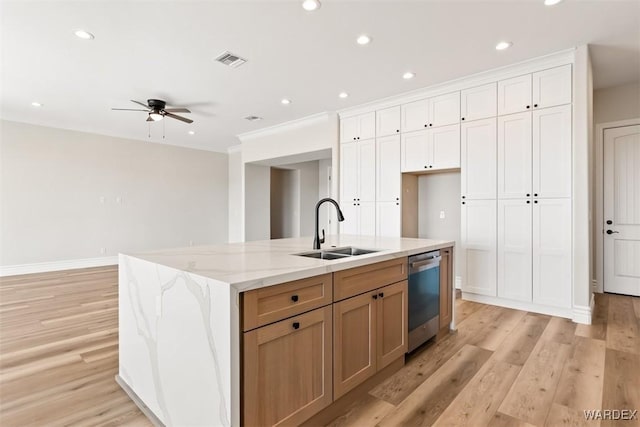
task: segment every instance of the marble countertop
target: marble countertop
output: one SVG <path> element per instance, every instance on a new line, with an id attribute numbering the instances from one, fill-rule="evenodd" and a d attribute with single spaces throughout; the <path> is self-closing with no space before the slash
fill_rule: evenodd
<path id="1" fill-rule="evenodd" d="M 324 260 L 298 256 L 293 254 L 312 250 L 313 237 L 307 237 L 200 246 L 152 251 L 141 253 L 130 253 L 122 254 L 191 273 L 216 281 L 221 285 L 231 286 L 240 292 L 285 282 L 383 261 L 447 247 L 454 246 L 455 241 L 424 239 L 356 236 L 355 235 L 327 236 L 323 249 L 334 247 L 353 246 L 365 249 L 374 249 L 378 252 L 335 260 Z"/>

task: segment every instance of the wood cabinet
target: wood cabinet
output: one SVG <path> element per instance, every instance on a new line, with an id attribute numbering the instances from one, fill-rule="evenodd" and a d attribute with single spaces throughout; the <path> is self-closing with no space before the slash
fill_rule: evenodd
<path id="1" fill-rule="evenodd" d="M 493 117 L 497 115 L 497 83 L 491 83 L 484 85 L 467 89 L 461 91 L 461 121 L 467 121 L 465 122 Z"/>
<path id="2" fill-rule="evenodd" d="M 451 169 L 460 167 L 460 125 L 453 125 L 429 129 L 402 135 L 401 146 L 402 172 L 420 172 Z"/>
<path id="3" fill-rule="evenodd" d="M 375 137 L 376 121 L 375 111 L 342 119 L 340 122 L 340 142 L 343 143 L 361 140 L 367 140 Z"/>
<path id="4" fill-rule="evenodd" d="M 407 280 L 399 282 L 340 301 L 334 305 L 334 361 L 334 398 L 337 399 L 406 353 L 408 336 L 407 307 L 408 295 Z"/>
<path id="5" fill-rule="evenodd" d="M 330 305 L 304 314 L 244 333 L 243 340 L 243 424 L 249 426 L 298 425 L 333 402 L 332 376 L 328 374 L 332 371 L 333 344 L 332 339 L 332 308 Z"/>
<path id="6" fill-rule="evenodd" d="M 439 318 L 439 329 L 448 329 L 453 319 L 453 304 L 454 298 L 453 291 L 453 248 L 440 249 L 441 258 L 440 265 L 440 295 Z"/>
<path id="7" fill-rule="evenodd" d="M 497 248 L 496 221 L 496 199 L 492 200 L 467 200 L 462 202 L 461 216 L 462 226 L 461 232 L 463 268 L 464 274 L 462 285 L 462 291 L 491 296 L 496 296 L 496 252 Z"/>
<path id="8" fill-rule="evenodd" d="M 382 137 L 401 133 L 400 132 L 400 123 L 401 119 L 400 106 L 392 107 L 376 111 L 376 137 Z"/>
<path id="9" fill-rule="evenodd" d="M 533 190 L 534 196 L 545 198 L 562 198 L 571 196 L 572 168 L 571 104 L 556 107 L 537 110 L 533 112 Z"/>
<path id="10" fill-rule="evenodd" d="M 461 124 L 461 193 L 464 199 L 496 199 L 496 119 L 492 118 Z"/>
<path id="11" fill-rule="evenodd" d="M 498 199 L 514 199 L 531 197 L 532 191 L 532 118 L 531 112 L 524 112 L 498 117 L 498 149 L 497 153 L 498 173 Z"/>
<path id="12" fill-rule="evenodd" d="M 532 97 L 534 109 L 551 107 L 571 103 L 572 101 L 572 65 L 568 64 L 560 67 L 557 67 L 534 73 L 532 74 L 533 84 L 533 90 Z"/>
<path id="13" fill-rule="evenodd" d="M 407 279 L 408 270 L 406 257 L 366 265 L 346 270 L 339 271 L 334 273 L 334 301 L 338 301 L 393 283 Z"/>

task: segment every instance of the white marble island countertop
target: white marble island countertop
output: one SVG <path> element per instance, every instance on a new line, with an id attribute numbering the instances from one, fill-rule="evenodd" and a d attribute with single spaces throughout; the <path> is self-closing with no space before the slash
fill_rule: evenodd
<path id="1" fill-rule="evenodd" d="M 240 292 L 322 274 L 346 269 L 443 248 L 454 246 L 455 241 L 408 238 L 372 237 L 347 235 L 327 236 L 322 249 L 349 246 L 365 249 L 377 250 L 377 252 L 334 260 L 318 259 L 294 255 L 298 253 L 312 251 L 313 237 L 293 238 L 180 248 L 137 253 L 123 254 L 214 280 L 221 285 L 231 286 Z"/>

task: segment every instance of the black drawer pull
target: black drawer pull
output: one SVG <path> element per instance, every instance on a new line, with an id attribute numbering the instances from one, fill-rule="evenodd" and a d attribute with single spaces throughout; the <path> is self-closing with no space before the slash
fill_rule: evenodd
<path id="1" fill-rule="evenodd" d="M 291 299 L 293 302 L 298 302 L 299 298 L 298 295 L 293 295 L 292 294 Z"/>
<path id="2" fill-rule="evenodd" d="M 299 322 L 294 322 L 292 325 L 294 330 L 295 328 L 296 330 L 299 329 L 300 325 Z"/>
<path id="3" fill-rule="evenodd" d="M 379 293 L 379 297 L 382 298 L 384 297 L 384 293 Z"/>
<path id="4" fill-rule="evenodd" d="M 372 296 L 373 299 L 377 299 L 378 297 L 379 296 L 375 294 L 373 295 Z"/>

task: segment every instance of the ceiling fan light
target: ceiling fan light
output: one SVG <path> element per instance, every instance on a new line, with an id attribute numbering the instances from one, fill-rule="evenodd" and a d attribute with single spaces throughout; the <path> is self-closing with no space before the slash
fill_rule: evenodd
<path id="1" fill-rule="evenodd" d="M 155 112 L 151 112 L 150 114 L 149 112 L 149 117 L 154 121 L 159 121 L 163 119 L 163 115 L 159 113 Z"/>

